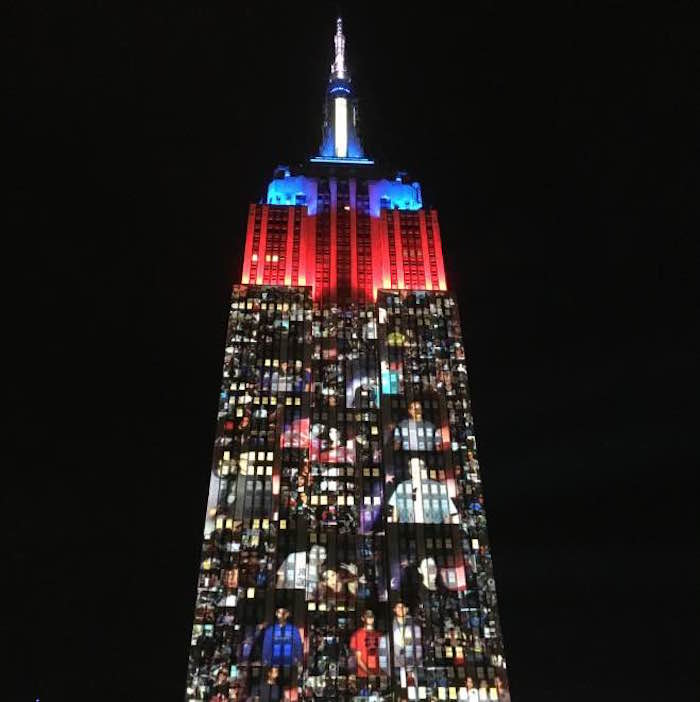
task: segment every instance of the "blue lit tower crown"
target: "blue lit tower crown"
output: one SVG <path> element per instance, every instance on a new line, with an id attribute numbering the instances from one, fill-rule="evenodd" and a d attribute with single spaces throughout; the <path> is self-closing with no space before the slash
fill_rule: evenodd
<path id="1" fill-rule="evenodd" d="M 336 33 L 334 37 L 335 59 L 332 65 L 326 97 L 324 114 L 323 137 L 320 153 L 321 157 L 331 159 L 363 159 L 364 153 L 358 135 L 358 120 L 357 101 L 353 97 L 350 76 L 346 66 L 345 53 L 345 37 L 343 33 L 342 18 L 337 18 Z"/>

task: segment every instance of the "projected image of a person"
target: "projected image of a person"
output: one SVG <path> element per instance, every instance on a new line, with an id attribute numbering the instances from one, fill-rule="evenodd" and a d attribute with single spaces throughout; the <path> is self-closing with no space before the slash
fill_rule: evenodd
<path id="1" fill-rule="evenodd" d="M 327 569 L 321 573 L 318 588 L 315 594 L 316 597 L 336 606 L 342 605 L 348 607 L 354 607 L 357 594 L 358 581 L 357 568 L 357 564 L 340 564 L 340 566 L 334 569 Z"/>
<path id="2" fill-rule="evenodd" d="M 398 667 L 419 665 L 422 661 L 423 654 L 422 643 L 422 631 L 420 625 L 415 622 L 407 605 L 400 601 L 393 606 L 394 616 L 392 626 L 392 636 L 394 665 Z"/>
<path id="3" fill-rule="evenodd" d="M 443 443 L 441 433 L 430 420 L 426 419 L 422 403 L 418 400 L 413 400 L 408 403 L 407 410 L 408 417 L 403 419 L 396 424 L 388 424 L 384 435 L 388 445 L 392 445 L 395 452 L 403 451 L 408 452 L 443 451 Z"/>
<path id="4" fill-rule="evenodd" d="M 290 613 L 288 609 L 281 607 L 276 610 L 276 617 L 277 621 L 266 628 L 263 637 L 262 659 L 263 665 L 276 667 L 296 665 L 302 661 L 303 651 L 303 646 L 300 634 L 296 626 L 288 622 Z"/>
<path id="5" fill-rule="evenodd" d="M 391 508 L 390 514 L 394 523 L 423 523 L 427 524 L 458 523 L 459 513 L 453 499 L 449 496 L 448 487 L 445 483 L 423 477 L 427 469 L 425 462 L 421 459 L 411 458 L 409 464 L 412 479 L 399 482 L 386 504 Z"/>
<path id="6" fill-rule="evenodd" d="M 466 679 L 466 684 L 467 696 L 466 698 L 467 702 L 479 702 L 479 694 L 478 690 L 474 686 L 474 682 L 472 677 L 468 676 Z"/>
<path id="7" fill-rule="evenodd" d="M 378 395 L 376 383 L 365 376 L 361 380 L 360 384 L 355 391 L 353 401 L 353 408 L 358 409 L 363 409 L 376 408 L 378 405 Z"/>
<path id="8" fill-rule="evenodd" d="M 426 589 L 432 592 L 466 590 L 466 569 L 464 565 L 457 565 L 445 567 L 438 567 L 433 557 L 427 557 L 422 559 L 418 567 L 418 571 L 422 581 L 422 586 Z"/>
<path id="9" fill-rule="evenodd" d="M 277 589 L 292 589 L 305 590 L 309 596 L 315 592 L 319 582 L 321 566 L 325 563 L 327 556 L 326 547 L 318 545 L 313 545 L 308 552 L 302 551 L 289 553 L 277 571 Z"/>
<path id="10" fill-rule="evenodd" d="M 280 671 L 278 667 L 271 667 L 265 672 L 265 677 L 252 686 L 250 694 L 247 699 L 247 702 L 279 702 L 282 698 L 284 689 L 281 684 L 280 677 Z"/>
<path id="11" fill-rule="evenodd" d="M 356 675 L 363 678 L 378 675 L 382 672 L 386 672 L 387 666 L 387 644 L 386 637 L 379 631 L 375 629 L 375 616 L 373 610 L 367 609 L 362 616 L 363 626 L 355 631 L 350 638 L 350 648 L 355 655 L 357 663 L 357 670 Z"/>

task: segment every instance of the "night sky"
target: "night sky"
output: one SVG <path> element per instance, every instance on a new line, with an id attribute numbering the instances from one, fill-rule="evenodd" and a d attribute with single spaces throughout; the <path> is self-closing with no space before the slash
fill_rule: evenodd
<path id="1" fill-rule="evenodd" d="M 439 209 L 449 287 L 459 295 L 512 694 L 516 702 L 693 698 L 695 659 L 688 641 L 699 583 L 693 578 L 696 499 L 690 484 L 700 464 L 694 421 L 697 308 L 698 227 L 690 225 L 698 200 L 698 31 L 686 16 L 640 18 L 636 10 L 595 17 L 577 12 L 517 11 L 483 0 L 459 18 L 438 5 L 354 3 L 342 10 L 365 150 L 390 172 L 400 167 L 422 183 L 424 202 Z M 8 296 L 12 332 L 5 339 L 15 358 L 5 368 L 11 456 L 4 469 L 13 490 L 2 490 L 9 560 L 4 566 L 10 624 L 0 698 L 14 702 L 86 700 L 180 701 L 183 694 L 230 288 L 240 277 L 247 206 L 262 197 L 277 163 L 299 164 L 319 147 L 323 95 L 330 66 L 336 4 L 174 9 L 64 8 L 34 4 L 15 11 L 11 26 L 12 72 L 7 87 L 10 140 L 20 156 L 9 171 L 13 221 L 3 234 L 20 252 L 4 261 L 18 276 Z"/>

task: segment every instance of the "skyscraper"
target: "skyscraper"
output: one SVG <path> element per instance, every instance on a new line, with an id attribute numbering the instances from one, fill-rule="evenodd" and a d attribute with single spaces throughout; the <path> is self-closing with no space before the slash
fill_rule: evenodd
<path id="1" fill-rule="evenodd" d="M 373 699 L 381 700 L 509 700 L 476 444 L 467 385 L 466 363 L 457 304 L 447 288 L 437 212 L 423 207 L 420 185 L 400 173 L 389 176 L 364 153 L 359 135 L 358 113 L 347 64 L 342 20 L 338 18 L 325 107 L 321 150 L 303 169 L 276 168 L 264 202 L 249 207 L 241 284 L 233 288 L 187 685 L 187 700 Z"/>

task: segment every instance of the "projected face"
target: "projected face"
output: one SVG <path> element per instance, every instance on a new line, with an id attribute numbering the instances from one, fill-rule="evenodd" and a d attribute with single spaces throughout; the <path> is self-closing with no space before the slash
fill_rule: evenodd
<path id="1" fill-rule="evenodd" d="M 408 607 L 402 602 L 398 602 L 393 606 L 393 611 L 395 615 L 398 620 L 402 620 L 409 615 L 410 612 Z"/>
<path id="2" fill-rule="evenodd" d="M 421 421 L 423 413 L 421 403 L 417 401 L 412 401 L 414 402 L 409 403 L 407 408 L 408 412 L 410 418 L 416 421 Z"/>
<path id="3" fill-rule="evenodd" d="M 363 376 L 361 377 L 355 377 L 352 383 L 348 383 L 347 398 L 347 406 L 356 409 L 368 409 L 377 408 L 379 403 L 378 396 L 378 389 L 376 379 Z"/>

